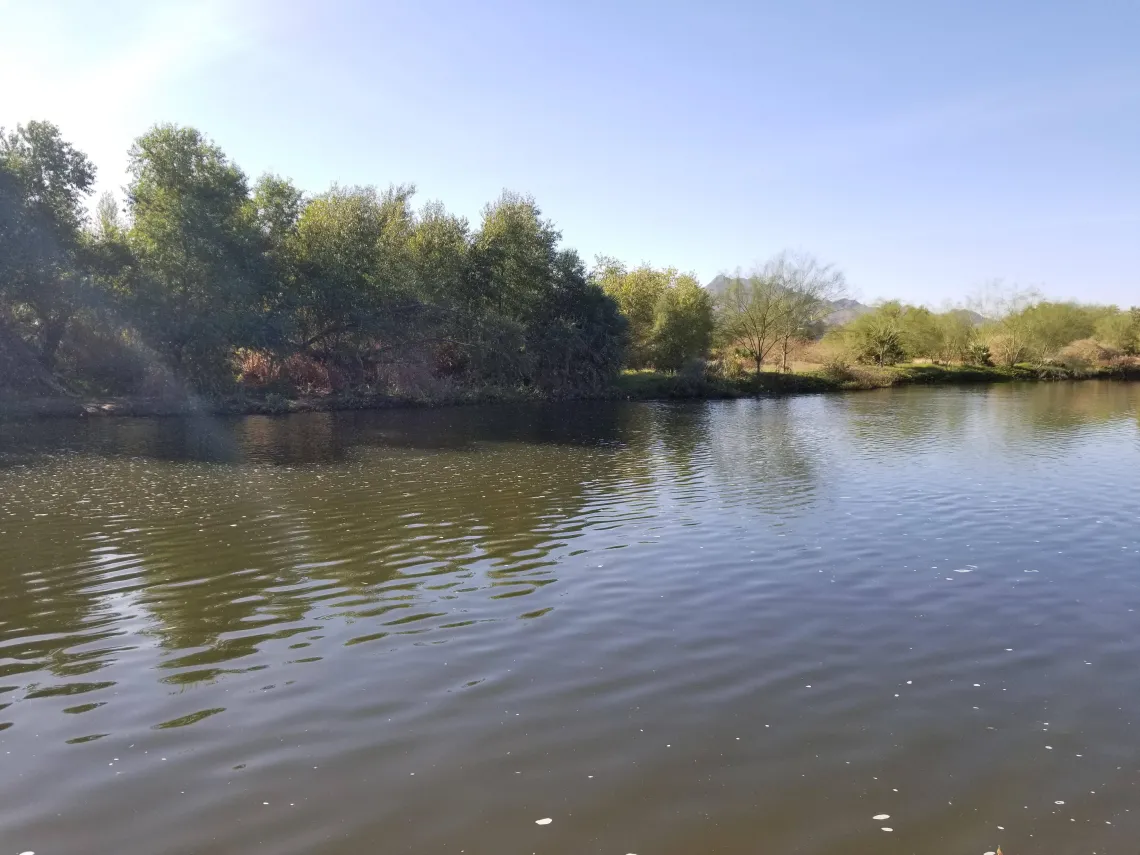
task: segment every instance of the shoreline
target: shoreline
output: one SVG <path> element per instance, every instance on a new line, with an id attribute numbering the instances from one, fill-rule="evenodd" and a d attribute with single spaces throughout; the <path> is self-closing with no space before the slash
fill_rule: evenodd
<path id="1" fill-rule="evenodd" d="M 428 408 L 513 403 L 551 403 L 575 401 L 650 401 L 758 398 L 805 394 L 829 394 L 908 386 L 973 386 L 1015 382 L 1044 382 L 1104 380 L 1140 382 L 1140 365 L 1108 366 L 1076 371 L 1059 366 L 1018 366 L 1007 368 L 923 364 L 880 368 L 860 366 L 848 369 L 789 373 L 765 372 L 736 379 L 687 377 L 648 371 L 624 373 L 612 388 L 596 394 L 568 397 L 545 397 L 523 390 L 484 389 L 433 399 L 368 392 L 291 397 L 270 394 L 239 394 L 217 399 L 177 399 L 136 396 L 70 397 L 36 397 L 0 394 L 0 421 L 52 418 L 283 415 L 312 412 Z"/>

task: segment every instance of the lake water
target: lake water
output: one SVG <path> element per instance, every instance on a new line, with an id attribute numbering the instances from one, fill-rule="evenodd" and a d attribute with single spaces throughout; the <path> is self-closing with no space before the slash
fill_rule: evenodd
<path id="1" fill-rule="evenodd" d="M 557 853 L 882 855 L 920 853 L 1135 853 L 1140 829 L 1140 385 L 1093 383 L 906 390 L 760 401 L 507 407 L 190 420 L 103 419 L 0 425 L 0 853 L 149 855 L 153 853 Z"/>

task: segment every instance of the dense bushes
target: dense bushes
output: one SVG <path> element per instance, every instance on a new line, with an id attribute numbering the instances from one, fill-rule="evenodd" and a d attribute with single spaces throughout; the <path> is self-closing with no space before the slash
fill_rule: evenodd
<path id="1" fill-rule="evenodd" d="M 666 371 L 678 371 L 691 359 L 703 357 L 710 347 L 714 328 L 713 305 L 709 295 L 691 274 L 679 274 L 675 268 L 657 269 L 644 265 L 631 271 L 615 259 L 599 258 L 593 275 L 605 292 L 615 300 L 629 324 L 630 339 L 627 360 L 629 367 L 636 369 L 651 367 Z"/>
<path id="2" fill-rule="evenodd" d="M 895 302 L 882 303 L 847 324 L 829 332 L 828 339 L 845 350 L 855 362 L 884 366 L 917 359 L 941 363 L 1011 366 L 1023 363 L 1042 365 L 1052 362 L 1069 366 L 1105 363 L 1122 354 L 1133 355 L 1140 351 L 1140 310 L 1121 311 L 1115 307 L 1041 301 L 1021 294 L 1017 299 L 983 306 L 990 314 L 958 309 L 940 313 Z"/>
<path id="3" fill-rule="evenodd" d="M 192 128 L 159 125 L 140 138 L 130 152 L 127 210 L 120 213 L 112 199 L 101 200 L 94 222 L 85 212 L 95 168 L 50 125 L 34 122 L 0 138 L 0 319 L 12 340 L 5 353 L 30 352 L 39 369 L 63 378 L 74 391 L 133 393 L 176 389 L 221 394 L 240 384 L 283 393 L 349 389 L 528 387 L 546 395 L 580 394 L 607 388 L 621 369 L 628 336 L 628 321 L 530 198 L 507 193 L 487 207 L 475 228 L 436 203 L 413 209 L 414 187 L 335 187 L 310 198 L 280 176 L 265 176 L 253 185 L 223 151 Z M 693 282 L 675 282 L 650 310 L 656 361 L 674 368 L 708 348 L 699 319 L 704 292 Z"/>

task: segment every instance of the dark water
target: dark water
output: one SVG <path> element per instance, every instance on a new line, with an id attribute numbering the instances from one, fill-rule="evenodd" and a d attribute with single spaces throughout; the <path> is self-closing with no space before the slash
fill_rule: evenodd
<path id="1" fill-rule="evenodd" d="M 1136 853 L 1140 828 L 1140 386 L 1089 383 L 963 390 L 919 389 L 770 401 L 476 409 L 211 420 L 101 420 L 0 426 L 0 853 L 603 853 L 653 855 L 762 852 L 849 855 L 892 853 Z"/>

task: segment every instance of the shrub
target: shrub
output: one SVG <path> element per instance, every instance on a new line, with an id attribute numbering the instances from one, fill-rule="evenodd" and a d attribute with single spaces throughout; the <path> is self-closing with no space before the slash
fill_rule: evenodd
<path id="1" fill-rule="evenodd" d="M 1120 355 L 1116 349 L 1100 343 L 1093 339 L 1082 339 L 1073 342 L 1062 348 L 1058 354 L 1057 361 L 1066 367 L 1072 369 L 1086 369 L 1093 365 L 1108 362 Z"/>
<path id="2" fill-rule="evenodd" d="M 965 360 L 968 364 L 978 366 L 993 366 L 993 361 L 989 347 L 985 342 L 979 341 L 974 341 L 968 345 L 965 354 Z"/>
<path id="3" fill-rule="evenodd" d="M 692 382 L 698 382 L 704 380 L 708 373 L 708 367 L 706 361 L 700 357 L 693 357 L 686 360 L 678 371 L 678 375 L 681 379 Z"/>

